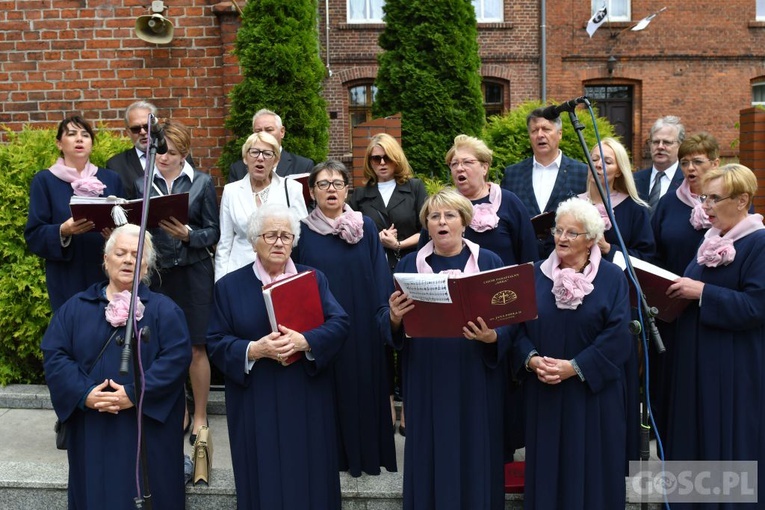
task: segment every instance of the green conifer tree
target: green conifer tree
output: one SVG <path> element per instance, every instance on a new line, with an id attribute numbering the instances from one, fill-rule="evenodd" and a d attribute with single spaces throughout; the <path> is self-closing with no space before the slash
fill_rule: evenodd
<path id="1" fill-rule="evenodd" d="M 402 116 L 402 140 L 407 156 L 415 172 L 447 179 L 449 172 L 444 163 L 444 157 L 455 136 L 462 133 L 479 136 L 485 120 L 482 94 L 475 11 L 470 0 L 387 0 L 384 7 L 386 28 L 379 38 L 379 45 L 384 51 L 378 56 L 379 68 L 376 83 L 378 90 L 373 108 L 375 116 L 385 116 L 400 112 Z"/>
<path id="2" fill-rule="evenodd" d="M 227 172 L 230 164 L 241 157 L 241 146 L 252 132 L 252 115 L 263 107 L 272 110 L 281 116 L 287 132 L 283 142 L 285 149 L 317 161 L 325 160 L 327 154 L 329 121 L 321 91 L 326 72 L 320 57 L 316 15 L 317 0 L 249 0 L 243 10 L 234 53 L 238 58 L 243 78 L 230 92 L 231 108 L 225 125 L 238 137 L 225 146 L 219 164 L 223 173 Z"/>

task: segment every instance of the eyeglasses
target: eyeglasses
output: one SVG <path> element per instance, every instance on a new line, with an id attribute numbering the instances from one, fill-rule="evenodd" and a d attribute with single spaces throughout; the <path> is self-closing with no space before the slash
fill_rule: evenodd
<path id="1" fill-rule="evenodd" d="M 246 153 L 252 158 L 256 159 L 261 156 L 265 159 L 271 159 L 275 156 L 275 152 L 271 150 L 265 150 L 251 149 Z"/>
<path id="2" fill-rule="evenodd" d="M 567 240 L 576 240 L 579 236 L 586 235 L 586 233 L 582 233 L 567 231 L 561 229 L 556 227 L 550 228 L 550 233 L 554 236 L 560 237 Z"/>
<path id="3" fill-rule="evenodd" d="M 433 222 L 440 222 L 443 215 L 444 220 L 447 222 L 458 220 L 461 216 L 455 211 L 446 211 L 442 213 L 440 212 L 434 212 L 427 215 L 427 220 Z"/>
<path id="4" fill-rule="evenodd" d="M 391 162 L 390 158 L 386 155 L 371 155 L 370 158 L 371 162 L 375 163 L 376 164 L 380 164 L 384 161 Z"/>
<path id="5" fill-rule="evenodd" d="M 701 203 L 707 203 L 708 200 L 712 204 L 717 204 L 722 201 L 734 197 L 734 195 L 730 195 L 725 197 L 720 197 L 716 195 L 699 195 L 699 199 Z"/>
<path id="6" fill-rule="evenodd" d="M 667 146 L 671 146 L 678 142 L 675 140 L 663 140 L 659 139 L 657 140 L 652 140 L 651 143 L 652 146 L 657 147 L 661 145 Z"/>
<path id="7" fill-rule="evenodd" d="M 710 160 L 708 159 L 694 158 L 696 159 L 688 160 L 681 160 L 680 163 L 681 168 L 688 168 L 691 164 L 695 167 L 697 168 L 705 164 L 710 162 Z"/>
<path id="8" fill-rule="evenodd" d="M 276 243 L 277 239 L 281 240 L 283 244 L 288 245 L 292 243 L 295 237 L 293 233 L 271 231 L 260 235 L 267 244 L 272 245 Z"/>
<path id="9" fill-rule="evenodd" d="M 336 180 L 330 181 L 326 180 L 322 180 L 315 183 L 315 187 L 320 190 L 324 191 L 328 190 L 331 185 L 335 190 L 339 191 L 344 189 L 348 185 L 342 180 Z"/>
<path id="10" fill-rule="evenodd" d="M 148 124 L 143 124 L 145 125 L 131 126 L 128 128 L 132 134 L 140 134 L 142 130 L 143 131 L 147 132 L 148 134 L 149 128 Z"/>
<path id="11" fill-rule="evenodd" d="M 478 162 L 478 160 L 472 159 L 468 159 L 459 161 L 454 159 L 449 165 L 450 170 L 456 170 L 461 164 L 465 168 L 471 167 Z"/>

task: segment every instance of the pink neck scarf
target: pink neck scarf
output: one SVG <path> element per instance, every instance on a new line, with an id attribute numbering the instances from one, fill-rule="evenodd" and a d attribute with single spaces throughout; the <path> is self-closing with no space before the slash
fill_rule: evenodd
<path id="1" fill-rule="evenodd" d="M 477 232 L 482 232 L 494 229 L 498 226 L 499 220 L 497 213 L 501 205 L 502 199 L 501 189 L 499 185 L 493 183 L 489 183 L 489 203 L 484 203 L 473 205 L 473 217 L 470 224 L 470 228 Z"/>
<path id="2" fill-rule="evenodd" d="M 698 195 L 693 194 L 686 179 L 683 181 L 676 191 L 676 195 L 681 202 L 692 208 L 689 221 L 695 230 L 707 229 L 711 227 L 711 224 L 708 217 L 703 208 Z"/>
<path id="3" fill-rule="evenodd" d="M 724 235 L 720 236 L 720 229 L 713 227 L 706 232 L 705 237 L 698 250 L 697 255 L 697 262 L 701 265 L 708 267 L 717 267 L 721 265 L 728 265 L 734 260 L 736 253 L 733 243 L 738 240 L 758 230 L 765 228 L 763 225 L 763 216 L 759 214 L 750 214 L 738 223 Z"/>
<path id="4" fill-rule="evenodd" d="M 292 259 L 288 259 L 286 264 L 284 273 L 272 278 L 262 264 L 262 263 L 256 253 L 256 259 L 253 265 L 253 267 L 256 277 L 261 281 L 264 286 L 268 284 L 285 278 L 297 274 L 297 269 Z"/>
<path id="5" fill-rule="evenodd" d="M 456 270 L 449 270 L 444 272 L 459 274 L 461 273 L 468 274 L 472 274 L 480 272 L 478 265 L 478 261 L 480 246 L 475 243 L 463 238 L 463 244 L 468 247 L 470 254 L 468 261 L 462 271 Z M 417 252 L 416 259 L 416 265 L 418 273 L 429 274 L 433 273 L 432 267 L 427 263 L 426 258 L 434 253 L 434 242 L 431 240 Z"/>
<path id="6" fill-rule="evenodd" d="M 357 244 L 363 237 L 363 215 L 359 211 L 354 211 L 346 204 L 344 204 L 342 214 L 336 219 L 328 218 L 317 206 L 307 217 L 302 220 L 311 230 L 322 235 L 326 235 L 330 234 L 337 235 L 343 240 L 350 244 Z"/>
<path id="7" fill-rule="evenodd" d="M 75 195 L 95 197 L 101 195 L 106 186 L 95 177 L 97 172 L 98 168 L 90 162 L 86 163 L 85 167 L 81 173 L 74 168 L 64 165 L 64 158 L 59 158 L 49 169 L 52 174 L 63 181 L 71 184 Z"/>
<path id="8" fill-rule="evenodd" d="M 105 309 L 105 316 L 107 321 L 114 327 L 120 327 L 126 325 L 130 307 L 131 291 L 127 290 L 122 291 L 114 294 Z M 137 299 L 135 310 L 136 321 L 140 321 L 144 313 L 145 307 L 141 301 Z"/>
<path id="9" fill-rule="evenodd" d="M 583 272 L 579 273 L 571 268 L 560 269 L 560 259 L 555 251 L 541 264 L 540 269 L 544 275 L 553 281 L 552 293 L 555 297 L 556 307 L 560 309 L 576 309 L 583 301 L 584 297 L 590 294 L 594 288 L 592 283 L 597 274 L 602 257 L 599 247 L 595 245 L 590 249 L 589 264 L 584 268 Z"/>

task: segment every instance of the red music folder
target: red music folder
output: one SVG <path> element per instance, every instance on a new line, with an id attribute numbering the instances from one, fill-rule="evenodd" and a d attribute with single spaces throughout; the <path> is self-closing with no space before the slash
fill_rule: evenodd
<path id="1" fill-rule="evenodd" d="M 412 337 L 463 337 L 463 326 L 481 316 L 490 328 L 536 319 L 537 315 L 533 262 L 510 266 L 472 274 L 453 275 L 439 274 L 395 273 L 394 277 L 397 287 L 415 300 L 414 308 L 403 317 L 405 334 Z"/>
<path id="2" fill-rule="evenodd" d="M 95 231 L 99 231 L 105 228 L 114 228 L 118 226 L 114 219 L 113 210 L 116 206 L 121 207 L 125 214 L 129 223 L 140 225 L 143 208 L 143 199 L 128 200 L 114 196 L 102 197 L 88 197 L 72 196 L 70 203 L 70 210 L 74 220 L 85 218 L 95 223 Z M 151 197 L 150 201 L 147 228 L 157 228 L 160 221 L 174 217 L 183 224 L 188 223 L 189 193 L 175 194 Z"/>
<path id="3" fill-rule="evenodd" d="M 686 299 L 678 298 L 671 298 L 666 295 L 667 288 L 680 276 L 643 260 L 630 256 L 630 260 L 635 271 L 640 286 L 649 306 L 657 308 L 658 312 L 656 317 L 665 322 L 673 322 L 683 311 L 691 301 Z M 626 271 L 626 265 L 622 252 L 616 252 L 613 262 Z M 632 307 L 637 306 L 637 295 L 633 284 L 630 280 L 630 296 Z"/>
<path id="4" fill-rule="evenodd" d="M 299 174 L 292 174 L 285 177 L 285 178 L 294 180 L 300 183 L 303 187 L 303 193 L 305 204 L 308 206 L 313 200 L 310 194 L 309 179 L 310 173 L 303 173 Z"/>
<path id="5" fill-rule="evenodd" d="M 305 271 L 293 276 L 267 284 L 263 288 L 263 295 L 272 331 L 278 332 L 278 325 L 282 325 L 288 328 L 303 333 L 324 324 L 324 315 L 315 271 Z M 303 355 L 302 351 L 294 354 L 281 363 L 286 366 L 300 359 Z"/>

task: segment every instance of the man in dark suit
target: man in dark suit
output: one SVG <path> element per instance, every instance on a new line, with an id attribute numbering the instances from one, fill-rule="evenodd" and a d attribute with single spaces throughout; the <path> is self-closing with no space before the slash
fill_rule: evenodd
<path id="1" fill-rule="evenodd" d="M 253 119 L 253 133 L 264 131 L 275 137 L 281 146 L 286 131 L 282 123 L 281 117 L 271 110 L 265 109 L 261 109 L 254 114 Z M 307 158 L 288 152 L 282 148 L 280 158 L 275 172 L 280 176 L 285 177 L 285 176 L 305 173 L 310 173 L 314 166 L 314 162 Z M 228 177 L 228 183 L 242 179 L 247 173 L 247 168 L 243 160 L 238 160 L 230 166 Z"/>
<path id="2" fill-rule="evenodd" d="M 685 129 L 677 116 L 666 116 L 657 120 L 651 128 L 650 136 L 652 167 L 641 170 L 634 174 L 635 184 L 640 197 L 650 204 L 652 214 L 661 197 L 669 191 L 677 189 L 685 177 L 678 167 L 678 150 L 685 137 Z"/>
<path id="3" fill-rule="evenodd" d="M 128 106 L 125 112 L 126 133 L 133 143 L 134 147 L 111 157 L 106 163 L 107 168 L 116 172 L 120 175 L 127 198 L 132 199 L 137 198 L 135 183 L 136 179 L 143 176 L 147 155 L 148 132 L 149 128 L 147 123 L 149 114 L 157 116 L 157 107 L 151 103 L 144 101 L 137 101 Z M 190 154 L 186 160 L 194 167 Z"/>
<path id="4" fill-rule="evenodd" d="M 532 110 L 527 117 L 527 125 L 533 156 L 506 168 L 501 187 L 515 193 L 524 204 L 531 218 L 545 212 L 556 210 L 560 202 L 585 192 L 587 181 L 587 165 L 563 155 L 559 148 L 559 144 L 562 137 L 562 121 L 559 117 L 554 120 L 548 120 L 543 115 L 543 108 Z M 551 235 L 545 234 L 539 238 L 540 257 L 545 258 L 550 254 L 554 246 Z"/>

